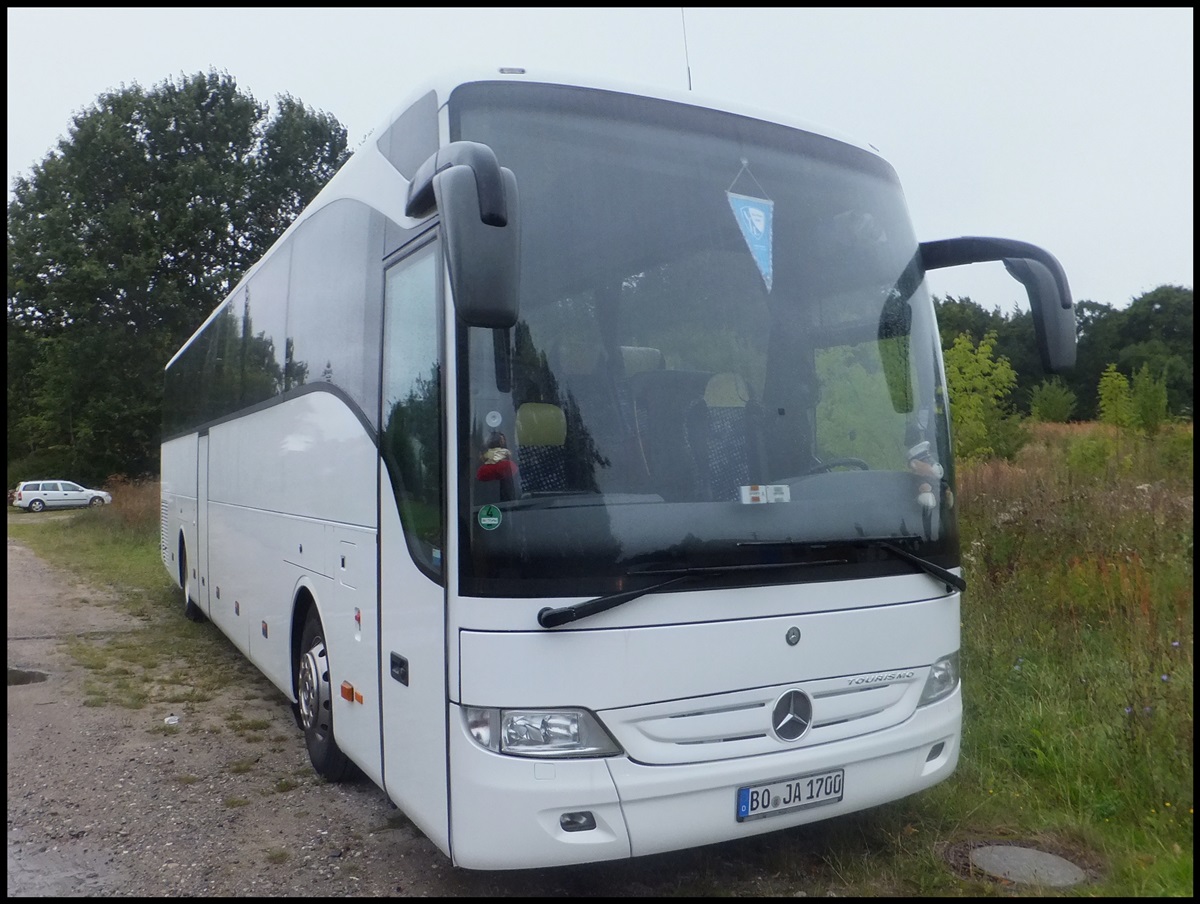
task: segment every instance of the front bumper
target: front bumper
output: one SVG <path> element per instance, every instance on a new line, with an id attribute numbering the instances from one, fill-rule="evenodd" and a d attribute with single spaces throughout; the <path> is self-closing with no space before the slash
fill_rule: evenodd
<path id="1" fill-rule="evenodd" d="M 947 778 L 957 766 L 961 733 L 961 687 L 946 699 L 916 710 L 910 718 L 891 728 L 827 744 L 712 762 L 649 766 L 624 758 L 539 761 L 504 756 L 483 750 L 469 738 L 457 706 L 450 712 L 451 812 L 451 855 L 455 865 L 475 869 L 534 868 L 641 856 L 742 838 L 822 820 L 886 803 L 925 789 Z M 838 768 L 845 769 L 845 789 L 842 801 L 739 823 L 734 812 L 737 788 Z M 559 822 L 563 813 L 591 812 L 596 827 L 586 831 L 565 831 Z"/>

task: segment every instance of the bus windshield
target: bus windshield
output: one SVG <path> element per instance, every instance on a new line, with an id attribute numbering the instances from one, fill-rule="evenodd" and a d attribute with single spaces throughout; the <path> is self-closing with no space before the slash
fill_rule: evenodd
<path id="1" fill-rule="evenodd" d="M 934 314 L 901 188 L 891 166 L 865 149 L 806 131 L 688 105 L 603 91 L 514 83 L 462 85 L 450 98 L 451 139 L 485 142 L 516 176 L 522 210 L 520 320 L 507 331 L 457 326 L 458 385 L 460 590 L 474 596 L 594 595 L 660 582 L 664 570 L 713 565 L 728 584 L 841 579 L 910 572 L 912 565 L 866 541 L 886 540 L 948 569 L 959 565 L 944 380 Z"/>

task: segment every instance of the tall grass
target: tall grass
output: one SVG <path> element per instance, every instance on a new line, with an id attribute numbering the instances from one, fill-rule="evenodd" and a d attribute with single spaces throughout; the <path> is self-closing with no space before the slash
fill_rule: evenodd
<path id="1" fill-rule="evenodd" d="M 1175 427 L 1153 440 L 1089 425 L 1035 425 L 1034 440 L 1013 463 L 988 462 L 962 472 L 959 487 L 965 570 L 970 584 L 962 606 L 965 725 L 962 764 L 953 784 L 980 804 L 971 820 L 1028 832 L 1053 828 L 1080 831 L 1123 852 L 1114 865 L 1135 892 L 1183 893 L 1174 877 L 1186 850 L 1186 875 L 1190 894 L 1193 790 L 1193 493 L 1191 427 Z"/>
<path id="2" fill-rule="evenodd" d="M 72 567 L 85 572 L 94 581 L 121 588 L 125 593 L 125 603 L 145 617 L 152 613 L 148 607 L 162 600 L 172 586 L 161 560 L 159 550 L 159 482 L 155 480 L 130 481 L 120 477 L 111 477 L 104 485 L 114 498 L 110 505 L 73 512 L 70 518 L 38 524 L 39 515 L 29 515 L 21 518 L 35 528 L 37 536 L 63 544 L 63 551 Z"/>

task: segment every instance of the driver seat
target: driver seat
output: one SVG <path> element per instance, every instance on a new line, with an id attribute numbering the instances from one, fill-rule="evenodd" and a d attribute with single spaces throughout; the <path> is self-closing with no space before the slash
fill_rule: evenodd
<path id="1" fill-rule="evenodd" d="M 761 480 L 761 439 L 762 413 L 745 380 L 736 374 L 727 372 L 713 375 L 706 385 L 703 398 L 692 402 L 685 414 L 685 433 L 698 477 L 697 491 L 700 498 L 715 501 L 736 501 L 740 499 L 740 487 Z"/>
<path id="2" fill-rule="evenodd" d="M 531 402 L 520 405 L 516 412 L 515 427 L 518 469 L 523 494 L 561 492 L 566 488 L 566 478 L 564 445 L 566 434 L 566 418 L 560 406 L 544 403 Z"/>

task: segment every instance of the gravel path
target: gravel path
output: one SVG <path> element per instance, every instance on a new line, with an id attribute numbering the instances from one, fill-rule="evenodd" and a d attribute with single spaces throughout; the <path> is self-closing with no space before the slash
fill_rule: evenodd
<path id="1" fill-rule="evenodd" d="M 223 696 L 190 708 L 176 730 L 165 729 L 171 707 L 84 706 L 87 672 L 62 650 L 63 640 L 76 637 L 98 641 L 140 628 L 136 620 L 113 607 L 111 597 L 71 581 L 9 538 L 8 545 L 8 895 L 367 895 L 456 893 L 449 886 L 429 884 L 440 873 L 460 873 L 365 780 L 340 787 L 320 783 L 309 769 L 302 739 L 285 700 L 252 670 L 233 660 L 246 676 Z M 218 727 L 232 709 L 267 728 L 245 736 Z"/>

